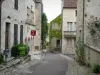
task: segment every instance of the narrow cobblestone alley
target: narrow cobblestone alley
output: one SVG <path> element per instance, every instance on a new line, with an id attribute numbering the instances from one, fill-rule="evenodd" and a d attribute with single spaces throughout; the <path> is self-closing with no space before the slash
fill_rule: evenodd
<path id="1" fill-rule="evenodd" d="M 29 67 L 29 70 L 33 73 L 28 73 L 24 74 L 22 73 L 19 75 L 66 75 L 67 67 L 67 60 L 59 55 L 60 54 L 49 54 L 45 56 L 43 60 L 39 63 L 37 64 L 39 65 L 36 65 Z"/>
<path id="2" fill-rule="evenodd" d="M 1 74 L 0 75 L 66 75 L 67 67 L 68 67 L 67 62 L 67 60 L 59 54 L 52 53 L 48 53 L 43 59 L 43 60 L 37 63 L 37 61 L 35 60 L 32 61 L 27 63 L 24 63 L 24 65 L 22 64 L 16 67 L 9 70 L 9 72 L 6 71 Z"/>

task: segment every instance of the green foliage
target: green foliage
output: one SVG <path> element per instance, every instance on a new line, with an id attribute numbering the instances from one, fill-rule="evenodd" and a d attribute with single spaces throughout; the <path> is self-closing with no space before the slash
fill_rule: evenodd
<path id="1" fill-rule="evenodd" d="M 93 68 L 93 73 L 100 73 L 100 65 L 94 65 Z"/>
<path id="2" fill-rule="evenodd" d="M 53 37 L 61 39 L 62 34 L 61 36 L 61 30 L 51 30 L 51 34 L 50 32 L 51 36 L 52 39 Z"/>
<path id="3" fill-rule="evenodd" d="M 14 45 L 11 49 L 11 56 L 14 57 L 18 57 L 19 55 L 19 49 L 18 51 L 19 45 Z"/>
<path id="4" fill-rule="evenodd" d="M 94 40 L 95 39 L 99 39 L 100 37 L 100 20 L 96 20 L 94 19 L 88 23 L 88 27 L 90 31 L 90 33 Z"/>
<path id="5" fill-rule="evenodd" d="M 50 25 L 50 29 L 49 34 L 50 39 L 54 38 L 53 37 L 61 39 L 62 37 L 62 33 L 61 29 L 63 28 L 61 28 L 62 20 L 61 15 L 57 16 L 54 20 L 51 21 L 49 25 Z M 52 27 L 54 24 L 58 25 L 59 29 L 52 29 Z"/>
<path id="6" fill-rule="evenodd" d="M 27 45 L 21 44 L 17 44 L 19 45 L 14 45 L 11 50 L 11 56 L 15 57 L 28 55 L 29 50 L 29 46 Z"/>
<path id="7" fill-rule="evenodd" d="M 46 38 L 48 34 L 48 28 L 47 17 L 45 13 L 42 13 L 42 34 L 41 35 L 42 45 L 44 45 L 44 43 L 46 40 Z"/>
<path id="8" fill-rule="evenodd" d="M 4 58 L 2 53 L 0 53 L 0 64 L 4 62 Z"/>
<path id="9" fill-rule="evenodd" d="M 19 47 L 20 56 L 25 56 L 26 55 L 25 52 L 25 47 L 23 46 L 21 47 Z"/>
<path id="10" fill-rule="evenodd" d="M 76 52 L 78 59 L 77 59 L 80 64 L 84 64 L 84 43 L 85 42 L 81 41 L 80 37 L 77 42 L 77 47 L 76 45 L 77 49 Z"/>
<path id="11" fill-rule="evenodd" d="M 25 49 L 25 54 L 28 55 L 30 49 L 28 45 L 24 45 Z"/>

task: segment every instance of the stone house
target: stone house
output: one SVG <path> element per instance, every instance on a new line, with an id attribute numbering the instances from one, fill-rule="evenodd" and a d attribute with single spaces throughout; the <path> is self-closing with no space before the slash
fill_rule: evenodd
<path id="1" fill-rule="evenodd" d="M 77 0 L 62 0 L 62 53 L 65 54 L 75 54 L 76 44 L 76 23 L 77 9 Z"/>
<path id="2" fill-rule="evenodd" d="M 0 42 L 1 40 L 0 47 L 2 53 L 5 48 L 11 49 L 12 46 L 16 44 L 23 43 L 27 43 L 30 47 L 30 49 L 35 49 L 34 46 L 39 46 L 38 50 L 39 49 L 40 49 L 41 40 L 40 38 L 41 34 L 40 36 L 41 30 L 41 15 L 43 7 L 42 6 L 42 1 L 40 0 L 34 0 L 36 1 L 32 0 L 3 0 L 1 3 L 1 8 L 0 6 L 1 10 L 1 21 L 0 25 L 1 29 L 1 35 L 0 39 L 1 37 Z M 34 30 L 36 31 L 36 36 L 32 37 L 34 36 L 31 36 L 31 31 Z"/>
<path id="3" fill-rule="evenodd" d="M 79 37 L 80 37 L 82 41 L 83 41 L 85 46 L 84 49 L 84 55 L 85 55 L 84 57 L 85 63 L 92 65 L 96 64 L 100 64 L 100 59 L 97 58 L 100 57 L 100 45 L 99 34 L 100 36 L 99 32 L 100 32 L 98 29 L 99 27 L 96 28 L 96 24 L 94 24 L 98 21 L 100 21 L 100 10 L 97 9 L 100 9 L 100 0 L 78 0 L 77 5 L 77 41 Z"/>
<path id="4" fill-rule="evenodd" d="M 50 25 L 50 28 L 49 29 L 51 30 L 49 31 L 51 33 L 51 37 L 50 37 L 50 46 L 52 50 L 61 51 L 61 36 L 60 35 L 61 35 L 61 15 L 57 16 L 55 19 L 52 20 L 49 25 Z M 57 32 L 59 32 L 57 33 Z M 57 34 L 56 33 L 57 33 Z M 58 34 L 59 33 L 59 34 Z M 59 36 L 58 36 L 59 35 Z"/>

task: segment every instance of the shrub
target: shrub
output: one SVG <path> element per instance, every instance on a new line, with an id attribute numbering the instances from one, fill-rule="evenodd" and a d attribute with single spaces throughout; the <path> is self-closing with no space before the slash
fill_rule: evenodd
<path id="1" fill-rule="evenodd" d="M 19 55 L 19 50 L 18 49 L 19 45 L 14 45 L 11 50 L 11 56 L 14 57 L 18 57 Z"/>
<path id="2" fill-rule="evenodd" d="M 0 64 L 4 62 L 4 58 L 2 53 L 0 53 Z"/>
<path id="3" fill-rule="evenodd" d="M 28 45 L 24 45 L 25 49 L 25 54 L 28 55 L 30 49 Z"/>
<path id="4" fill-rule="evenodd" d="M 26 55 L 25 52 L 25 47 L 23 46 L 21 47 L 19 47 L 20 56 L 25 56 Z"/>
<path id="5" fill-rule="evenodd" d="M 19 45 L 14 45 L 11 50 L 11 56 L 15 57 L 28 55 L 29 50 L 29 46 L 27 45 L 21 44 L 17 44 Z"/>
<path id="6" fill-rule="evenodd" d="M 93 73 L 100 73 L 100 65 L 94 65 L 93 68 Z"/>

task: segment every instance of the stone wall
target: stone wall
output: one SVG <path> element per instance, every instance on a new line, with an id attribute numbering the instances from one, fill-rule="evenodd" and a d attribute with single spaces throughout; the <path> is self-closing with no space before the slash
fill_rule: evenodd
<path id="1" fill-rule="evenodd" d="M 34 38 L 34 46 L 39 48 L 35 49 L 36 50 L 40 50 L 41 48 L 41 25 L 42 21 L 41 23 L 42 19 L 41 21 L 42 17 L 41 19 L 43 10 L 41 9 L 43 9 L 41 0 L 40 1 L 36 1 L 35 6 L 35 18 L 36 32 L 36 36 Z"/>
<path id="2" fill-rule="evenodd" d="M 6 23 L 10 23 L 10 29 L 9 33 L 10 31 L 9 36 L 9 48 L 11 48 L 13 46 L 14 42 L 14 24 L 18 24 L 18 43 L 20 43 L 20 25 L 23 25 L 23 28 L 25 28 L 25 22 L 27 17 L 26 13 L 27 15 L 27 9 L 26 11 L 27 8 L 25 4 L 25 0 L 20 0 L 18 3 L 18 10 L 15 10 L 14 7 L 14 0 L 5 0 L 2 4 L 2 9 L 1 16 L 2 14 L 1 19 L 1 50 L 3 51 L 5 48 L 5 30 L 6 26 L 5 28 L 6 24 Z M 25 35 L 23 38 L 23 42 L 25 37 Z"/>
<path id="3" fill-rule="evenodd" d="M 85 6 L 84 9 L 84 37 L 85 51 L 85 62 L 91 64 L 89 65 L 100 64 L 100 60 L 97 58 L 100 57 L 100 49 L 99 45 L 100 43 L 99 39 L 97 39 L 94 41 L 90 34 L 90 31 L 88 27 L 88 24 L 91 18 L 91 16 L 93 20 L 93 17 L 99 19 L 100 17 L 100 11 L 97 9 L 100 9 L 100 0 L 94 0 L 96 1 L 92 0 L 88 1 L 85 0 L 84 5 Z M 82 32 L 83 26 L 83 1 L 82 0 L 78 0 L 77 11 L 78 12 L 77 16 L 78 14 L 77 19 L 77 40 L 79 37 L 83 38 L 83 33 L 82 35 L 83 30 Z"/>

